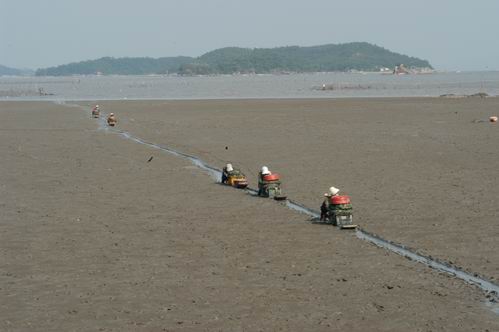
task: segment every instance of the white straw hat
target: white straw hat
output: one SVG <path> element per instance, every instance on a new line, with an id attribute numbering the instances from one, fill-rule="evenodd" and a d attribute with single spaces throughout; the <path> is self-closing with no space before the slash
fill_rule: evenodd
<path id="1" fill-rule="evenodd" d="M 267 166 L 263 166 L 261 169 L 261 173 L 262 175 L 266 175 L 270 174 L 270 172 Z"/>
<path id="2" fill-rule="evenodd" d="M 340 190 L 339 189 L 332 186 L 332 187 L 329 188 L 328 196 L 332 196 L 337 194 Z"/>
<path id="3" fill-rule="evenodd" d="M 233 171 L 233 167 L 232 164 L 228 163 L 226 166 L 226 170 L 229 171 Z"/>

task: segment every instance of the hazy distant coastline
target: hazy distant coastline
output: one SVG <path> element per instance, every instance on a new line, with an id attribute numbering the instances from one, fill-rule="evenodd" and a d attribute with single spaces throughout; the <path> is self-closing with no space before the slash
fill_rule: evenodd
<path id="1" fill-rule="evenodd" d="M 62 77 L 0 77 L 0 99 L 21 100 L 72 100 L 173 99 L 231 99 L 266 98 L 331 98 L 354 97 L 419 97 L 430 96 L 437 97 L 444 95 L 451 97 L 485 93 L 490 96 L 499 96 L 499 72 L 488 72 L 436 73 L 429 75 L 391 75 L 364 73 L 306 73 L 286 75 L 259 74 L 253 75 L 176 76 L 172 75 L 101 75 L 82 75 Z"/>
<path id="2" fill-rule="evenodd" d="M 248 74 L 261 74 L 272 73 L 276 74 L 322 72 L 375 71 L 388 71 L 401 64 L 413 69 L 433 69 L 429 61 L 393 52 L 379 46 L 363 42 L 355 42 L 343 44 L 332 44 L 309 47 L 289 46 L 285 47 L 252 49 L 246 48 L 230 47 L 214 50 L 196 58 L 184 56 L 155 58 L 142 57 L 138 58 L 118 58 L 106 57 L 98 59 L 72 63 L 36 70 L 36 76 L 45 76 L 94 75 L 141 75 L 166 74 L 187 75 Z"/>
<path id="3" fill-rule="evenodd" d="M 35 74 L 35 71 L 30 69 L 23 69 L 13 68 L 1 65 L 0 66 L 0 76 L 30 76 Z"/>

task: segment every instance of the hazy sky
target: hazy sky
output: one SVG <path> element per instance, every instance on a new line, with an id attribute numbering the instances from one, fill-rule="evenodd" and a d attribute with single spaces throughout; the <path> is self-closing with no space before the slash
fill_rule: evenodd
<path id="1" fill-rule="evenodd" d="M 493 0 L 328 0 L 139 0 L 0 0 L 0 64 L 15 67 L 37 68 L 102 57 L 145 56 L 155 57 L 180 55 L 197 56 L 214 49 L 229 46 L 254 47 L 270 47 L 292 45 L 305 46 L 356 41 L 367 41 L 397 52 L 427 59 L 439 70 L 499 70 L 499 0 Z"/>

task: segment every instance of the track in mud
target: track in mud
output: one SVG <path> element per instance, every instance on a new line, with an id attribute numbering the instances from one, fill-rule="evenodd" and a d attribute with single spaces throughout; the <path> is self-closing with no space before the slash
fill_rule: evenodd
<path id="1" fill-rule="evenodd" d="M 439 261 L 433 258 L 419 254 L 413 250 L 409 249 L 404 246 L 385 239 L 379 236 L 357 228 L 356 233 L 357 238 L 371 243 L 375 245 L 412 260 L 423 264 L 439 271 L 447 273 L 468 283 L 477 286 L 485 292 L 487 297 L 486 306 L 495 313 L 499 315 L 499 286 L 475 273 L 472 274 L 455 267 L 448 263 Z M 221 170 L 208 164 L 199 158 L 176 150 L 163 145 L 153 143 L 134 136 L 130 133 L 113 128 L 107 126 L 103 116 L 98 120 L 100 129 L 118 134 L 122 137 L 143 145 L 166 152 L 166 153 L 189 160 L 194 165 L 207 173 L 216 181 L 221 178 Z M 315 220 L 319 218 L 320 213 L 301 204 L 288 199 L 285 204 L 289 208 L 309 216 Z M 256 189 L 248 188 L 245 190 L 252 195 L 256 195 Z M 67 105 L 78 107 L 88 111 L 79 105 Z"/>

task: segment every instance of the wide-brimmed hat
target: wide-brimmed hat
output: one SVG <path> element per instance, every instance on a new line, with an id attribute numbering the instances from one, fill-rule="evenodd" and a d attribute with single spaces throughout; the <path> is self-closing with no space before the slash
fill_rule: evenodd
<path id="1" fill-rule="evenodd" d="M 332 186 L 332 187 L 329 188 L 328 192 L 323 195 L 325 196 L 331 196 L 335 195 L 340 191 L 339 189 Z"/>

